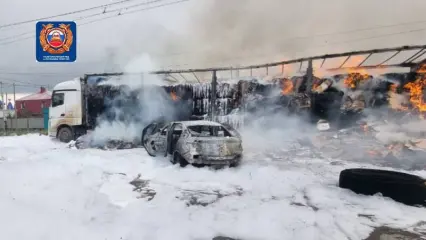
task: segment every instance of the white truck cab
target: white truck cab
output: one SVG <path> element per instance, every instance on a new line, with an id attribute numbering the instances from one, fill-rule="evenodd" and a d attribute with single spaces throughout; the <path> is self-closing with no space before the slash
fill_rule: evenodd
<path id="1" fill-rule="evenodd" d="M 82 87 L 80 77 L 72 80 L 59 83 L 53 89 L 51 106 L 49 110 L 49 123 L 48 132 L 49 136 L 58 138 L 62 142 L 68 142 L 74 139 L 75 128 L 82 125 L 83 114 L 82 95 Z"/>

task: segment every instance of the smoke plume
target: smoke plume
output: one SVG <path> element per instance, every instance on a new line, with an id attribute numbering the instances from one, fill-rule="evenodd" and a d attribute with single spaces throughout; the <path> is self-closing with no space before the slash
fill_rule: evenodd
<path id="1" fill-rule="evenodd" d="M 250 0 L 233 0 L 231 1 L 197 1 L 189 14 L 188 26 L 180 35 L 176 35 L 171 38 L 160 59 L 164 66 L 174 65 L 178 68 L 225 66 L 233 66 L 269 62 L 313 55 L 345 51 L 413 44 L 420 44 L 425 32 L 416 32 L 388 37 L 382 35 L 419 28 L 420 24 L 397 25 L 402 22 L 416 21 L 426 3 L 414 0 L 408 4 L 404 1 L 398 0 L 380 1 L 347 1 L 326 0 L 322 1 L 308 0 L 295 1 L 287 0 L 270 0 L 266 1 Z M 382 6 L 391 5 L 398 10 L 398 14 Z M 393 27 L 373 28 L 378 26 L 394 25 Z M 370 30 L 352 31 L 352 30 L 371 28 Z"/>
<path id="2" fill-rule="evenodd" d="M 115 140 L 136 141 L 140 140 L 141 134 L 144 127 L 151 122 L 162 117 L 173 118 L 175 109 L 171 104 L 169 97 L 161 86 L 165 84 L 159 76 L 146 73 L 156 68 L 149 55 L 144 54 L 130 61 L 125 68 L 125 75 L 118 78 L 113 78 L 106 82 L 102 83 L 103 85 L 124 86 L 120 95 L 115 97 L 107 106 L 108 110 L 115 117 L 112 119 L 105 119 L 102 115 L 98 120 L 98 125 L 92 134 L 94 143 L 101 143 L 111 139 Z M 128 104 L 117 104 L 127 100 Z M 135 98 L 137 100 L 130 101 Z"/>

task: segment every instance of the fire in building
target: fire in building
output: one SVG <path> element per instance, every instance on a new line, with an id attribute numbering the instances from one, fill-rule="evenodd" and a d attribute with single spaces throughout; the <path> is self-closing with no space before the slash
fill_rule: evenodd
<path id="1" fill-rule="evenodd" d="M 43 87 L 41 87 L 39 91 L 39 92 L 30 95 L 16 100 L 15 104 L 16 114 L 17 112 L 17 117 L 21 117 L 42 116 L 43 114 L 43 108 L 47 108 L 50 107 L 51 101 L 51 93 L 48 91 Z"/>

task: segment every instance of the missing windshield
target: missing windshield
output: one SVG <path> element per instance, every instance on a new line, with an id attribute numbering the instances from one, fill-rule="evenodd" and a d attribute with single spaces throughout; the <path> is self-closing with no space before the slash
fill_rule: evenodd
<path id="1" fill-rule="evenodd" d="M 231 133 L 221 126 L 198 125 L 197 125 L 193 126 L 188 126 L 191 136 L 196 137 L 230 137 L 232 136 Z"/>

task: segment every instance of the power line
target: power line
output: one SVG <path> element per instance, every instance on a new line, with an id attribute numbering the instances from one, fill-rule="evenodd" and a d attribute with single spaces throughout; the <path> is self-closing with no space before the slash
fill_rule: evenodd
<path id="1" fill-rule="evenodd" d="M 82 17 L 76 20 L 83 20 L 87 18 L 90 18 L 95 16 L 102 15 L 114 12 L 119 12 L 119 14 L 105 17 L 93 20 L 94 21 L 85 22 L 77 25 L 80 26 L 86 25 L 100 21 L 103 21 L 112 18 L 119 17 L 123 15 L 150 10 L 153 9 L 163 7 L 180 3 L 189 1 L 191 0 L 181 0 L 162 4 L 150 7 L 135 10 L 122 13 L 123 12 L 121 12 L 124 8 L 125 10 L 135 8 L 140 6 L 145 5 L 151 4 L 157 2 L 161 2 L 165 0 L 151 0 L 153 1 L 149 1 L 142 4 L 137 4 L 122 8 L 89 15 Z M 0 40 L 0 46 L 9 44 L 25 40 L 34 38 L 36 35 L 33 34 L 33 31 L 25 33 L 23 33 L 1 39 Z M 26 35 L 28 34 L 32 34 L 32 36 L 27 37 L 23 38 L 19 38 L 15 40 L 6 41 L 2 42 L 1 40 L 7 40 Z"/>
<path id="2" fill-rule="evenodd" d="M 58 73 L 52 72 L 48 73 L 44 72 L 2 72 L 0 69 L 0 75 L 31 75 L 32 76 L 37 75 L 41 76 L 56 77 L 59 75 L 79 75 L 75 73 L 73 73 L 67 72 L 69 73 L 57 72 Z M 1 79 L 1 76 L 0 77 Z"/>
<path id="3" fill-rule="evenodd" d="M 93 17 L 103 15 L 108 13 L 119 12 L 119 16 L 121 12 L 121 11 L 130 9 L 135 8 L 141 6 L 147 5 L 159 2 L 162 2 L 166 0 L 152 0 L 150 1 L 149 1 L 137 4 L 131 5 L 126 7 L 122 7 L 117 9 L 109 10 L 108 11 L 106 10 L 100 13 L 97 13 L 80 17 L 76 19 L 75 20 L 75 21 L 82 20 L 84 19 Z"/>
<path id="4" fill-rule="evenodd" d="M 134 1 L 140 1 L 138 0 L 120 0 L 122 1 L 106 4 L 100 5 L 93 7 L 88 8 L 60 14 L 51 16 L 38 18 L 29 20 L 1 25 L 0 24 L 0 29 L 3 28 L 20 25 L 22 24 L 29 23 L 37 21 L 55 18 L 74 14 L 84 12 L 107 7 L 121 4 Z"/>
<path id="5" fill-rule="evenodd" d="M 31 83 L 29 82 L 22 81 L 14 79 L 8 78 L 0 77 L 0 82 L 2 82 L 6 84 L 19 83 L 24 84 L 28 86 L 43 86 L 45 85 Z M 3 82 L 4 80 L 10 82 Z"/>
<path id="6" fill-rule="evenodd" d="M 100 21 L 106 20 L 111 18 L 120 17 L 120 16 L 134 13 L 139 12 L 145 11 L 157 8 L 163 7 L 180 3 L 189 1 L 191 0 L 178 0 L 180 1 L 176 1 L 162 4 L 155 6 L 135 10 L 126 12 L 116 15 L 114 15 L 98 19 L 97 19 L 87 22 L 78 25 L 80 26 L 89 24 Z"/>
<path id="7" fill-rule="evenodd" d="M 76 20 L 83 20 L 92 17 L 102 15 L 113 12 L 119 12 L 119 14 L 105 17 L 80 24 L 79 25 L 83 25 L 90 24 L 96 22 L 105 20 L 123 15 L 152 9 L 160 7 L 174 4 L 182 2 L 189 1 L 190 0 L 185 0 L 167 3 L 160 5 L 132 11 L 121 13 L 122 9 L 131 9 L 131 8 L 156 2 L 160 1 L 162 0 L 154 0 L 154 1 L 141 4 L 132 5 L 124 8 L 115 9 L 100 13 L 93 14 L 86 16 L 81 17 Z M 395 24 L 374 26 L 372 27 L 362 28 L 345 31 L 341 31 L 330 33 L 324 33 L 305 36 L 301 36 L 284 39 L 285 40 L 292 40 L 305 39 L 319 37 L 345 34 L 366 31 L 378 29 L 389 28 L 400 26 L 415 24 L 421 23 L 425 23 L 426 20 L 421 20 L 417 21 L 405 22 Z M 35 37 L 35 35 L 19 39 L 13 41 L 1 42 L 3 40 L 11 39 L 25 35 L 34 33 L 32 32 L 27 32 L 1 39 L 0 40 L 0 46 L 5 45 L 19 41 L 30 39 Z M 187 53 L 176 53 L 172 54 L 167 55 L 181 55 Z"/>
<path id="8" fill-rule="evenodd" d="M 33 32 L 33 31 L 31 32 L 27 32 L 11 36 L 3 38 L 0 39 L 0 43 L 3 41 L 15 38 L 15 37 L 19 37 L 24 36 L 30 34 L 34 33 Z"/>
<path id="9" fill-rule="evenodd" d="M 25 87 L 35 89 L 39 89 L 41 87 L 45 87 L 48 85 L 40 85 L 36 86 L 21 84 L 15 84 L 15 85 L 16 86 L 21 87 Z M 13 86 L 14 84 L 12 83 L 1 82 L 3 83 L 3 88 L 7 88 L 11 86 Z"/>
<path id="10" fill-rule="evenodd" d="M 117 9 L 109 10 L 104 10 L 103 12 L 99 13 L 92 14 L 80 17 L 74 20 L 74 21 L 83 20 L 87 18 L 95 17 L 96 16 L 103 15 L 109 13 L 118 12 L 120 13 L 123 9 L 125 10 L 138 7 L 140 6 L 152 4 L 158 2 L 165 1 L 163 0 L 150 0 L 152 1 L 147 1 L 142 3 L 136 4 L 121 8 Z M 19 37 L 24 36 L 29 34 L 33 34 L 33 31 L 29 31 L 31 32 L 27 32 L 18 34 L 4 38 L 0 39 L 0 43 L 3 41 L 15 38 L 15 37 Z M 36 35 L 32 35 L 34 36 L 27 37 L 22 39 L 22 40 L 31 38 Z M 130 0 L 127 0 L 127 1 L 131 1 Z M 131 0 L 132 1 L 134 1 L 135 0 Z"/>

